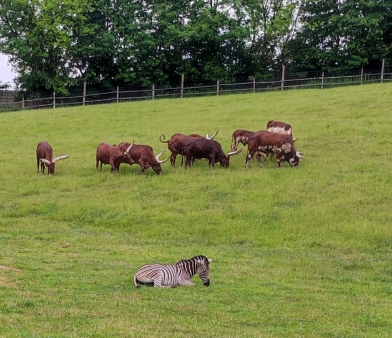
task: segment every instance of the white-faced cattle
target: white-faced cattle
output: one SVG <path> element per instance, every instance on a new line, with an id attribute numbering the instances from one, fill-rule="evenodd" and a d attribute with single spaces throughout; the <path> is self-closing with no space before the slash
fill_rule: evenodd
<path id="1" fill-rule="evenodd" d="M 100 171 L 102 171 L 102 164 L 111 164 L 111 172 L 118 172 L 121 163 L 127 163 L 131 165 L 135 162 L 131 156 L 129 151 L 133 147 L 133 143 L 128 145 L 127 149 L 121 150 L 116 146 L 106 143 L 102 143 L 97 147 L 96 156 L 96 165 L 97 171 L 100 164 Z"/>
<path id="2" fill-rule="evenodd" d="M 143 173 L 147 169 L 151 167 L 154 171 L 158 175 L 162 174 L 161 164 L 167 161 L 169 159 L 161 160 L 158 158 L 162 155 L 164 151 L 155 156 L 152 147 L 145 145 L 134 144 L 130 152 L 131 155 L 135 162 L 140 165 L 141 169 L 140 173 Z M 128 148 L 131 143 L 123 142 L 118 145 L 119 149 L 123 151 Z"/>
<path id="3" fill-rule="evenodd" d="M 70 156 L 65 155 L 56 157 L 57 158 L 52 159 L 53 157 L 53 150 L 49 143 L 45 141 L 41 141 L 37 146 L 36 152 L 37 160 L 37 173 L 39 173 L 39 168 L 41 165 L 41 172 L 44 173 L 45 171 L 45 166 L 48 167 L 48 174 L 50 174 L 54 175 L 55 171 L 55 164 L 60 160 L 68 158 Z"/>
<path id="4" fill-rule="evenodd" d="M 230 152 L 226 155 L 223 151 L 221 145 L 216 141 L 202 138 L 200 139 L 194 139 L 189 141 L 184 145 L 183 150 L 183 154 L 186 158 L 185 163 L 185 167 L 190 166 L 192 163 L 193 159 L 200 159 L 205 158 L 209 160 L 209 165 L 215 166 L 216 161 L 220 163 L 222 167 L 229 167 L 230 156 L 236 155 L 240 153 L 242 149 L 232 152 Z"/>
<path id="5" fill-rule="evenodd" d="M 246 160 L 246 167 L 249 167 L 249 163 L 255 154 L 258 161 L 261 167 L 263 167 L 261 160 L 261 155 L 266 156 L 270 153 L 275 153 L 277 162 L 277 168 L 280 168 L 280 161 L 286 161 L 293 167 L 297 167 L 299 163 L 299 159 L 304 157 L 301 152 L 297 152 L 295 148 L 294 143 L 290 135 L 276 133 L 272 132 L 264 131 L 258 131 L 253 134 L 249 137 L 248 144 L 248 152 Z"/>
<path id="6" fill-rule="evenodd" d="M 233 151 L 237 150 L 239 143 L 242 143 L 244 146 L 247 145 L 248 141 L 250 135 L 254 133 L 253 131 L 243 130 L 236 130 L 233 134 L 232 136 L 232 140 L 233 142 L 231 146 L 231 150 Z"/>
<path id="7" fill-rule="evenodd" d="M 182 155 L 183 153 L 182 152 L 184 144 L 193 139 L 199 138 L 200 139 L 204 139 L 204 137 L 200 135 L 196 134 L 185 135 L 183 134 L 178 133 L 173 135 L 172 136 L 168 141 L 165 140 L 165 136 L 162 134 L 159 138 L 160 142 L 164 143 L 168 143 L 168 148 L 171 152 L 170 160 L 171 164 L 171 166 L 175 167 L 175 163 L 177 155 Z M 207 133 L 205 137 L 205 139 L 212 140 L 217 135 L 218 131 L 217 131 L 211 136 Z"/>

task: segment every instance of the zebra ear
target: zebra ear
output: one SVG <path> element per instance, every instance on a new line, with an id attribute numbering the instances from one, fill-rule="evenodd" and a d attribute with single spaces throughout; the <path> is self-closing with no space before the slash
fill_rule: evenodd
<path id="1" fill-rule="evenodd" d="M 208 259 L 208 262 L 212 262 L 213 260 L 212 259 Z"/>

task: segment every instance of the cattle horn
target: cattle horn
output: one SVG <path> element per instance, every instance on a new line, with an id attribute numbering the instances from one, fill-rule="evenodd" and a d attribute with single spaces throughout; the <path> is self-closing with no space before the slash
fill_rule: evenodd
<path id="1" fill-rule="evenodd" d="M 168 143 L 170 141 L 166 141 L 165 138 L 164 134 L 161 134 L 159 138 L 160 142 L 164 143 Z M 161 139 L 163 136 L 163 140 Z"/>
<path id="2" fill-rule="evenodd" d="M 59 156 L 54 159 L 53 162 L 55 163 L 60 160 L 65 159 L 69 157 L 68 155 L 62 155 L 64 156 Z"/>
<path id="3" fill-rule="evenodd" d="M 134 139 L 132 143 L 126 150 L 126 153 L 129 153 L 130 150 L 134 144 Z"/>
<path id="4" fill-rule="evenodd" d="M 298 138 L 300 137 L 295 137 L 297 138 L 293 139 L 293 144 Z"/>
<path id="5" fill-rule="evenodd" d="M 227 156 L 228 157 L 236 155 L 240 153 L 243 149 L 242 147 L 241 149 L 234 151 L 228 153 Z"/>
<path id="6" fill-rule="evenodd" d="M 303 156 L 304 154 L 300 152 L 297 151 L 296 154 L 296 156 L 300 158 L 305 158 Z"/>
<path id="7" fill-rule="evenodd" d="M 211 136 L 209 136 L 208 131 L 205 138 L 209 140 L 213 140 L 216 135 L 217 135 L 218 131 L 218 130 Z"/>
<path id="8" fill-rule="evenodd" d="M 166 162 L 169 158 L 168 158 L 164 160 L 159 160 L 159 157 L 166 151 L 164 150 L 157 155 L 155 156 L 157 157 L 155 157 L 158 163 L 162 163 Z"/>
<path id="9" fill-rule="evenodd" d="M 51 162 L 43 158 L 42 157 L 39 161 L 44 163 L 48 165 L 50 165 Z"/>

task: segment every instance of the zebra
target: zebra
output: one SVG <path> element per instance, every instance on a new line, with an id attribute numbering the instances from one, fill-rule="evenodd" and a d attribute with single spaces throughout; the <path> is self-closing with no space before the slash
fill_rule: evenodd
<path id="1" fill-rule="evenodd" d="M 166 264 L 151 264 L 145 265 L 139 268 L 134 277 L 134 283 L 137 288 L 143 285 L 147 285 L 157 287 L 175 287 L 178 285 L 185 285 L 190 286 L 196 284 L 189 280 L 197 273 L 205 286 L 210 286 L 209 268 L 209 264 L 213 259 L 207 259 L 204 255 L 199 255 L 187 260 L 181 260 L 175 264 L 168 265 Z"/>

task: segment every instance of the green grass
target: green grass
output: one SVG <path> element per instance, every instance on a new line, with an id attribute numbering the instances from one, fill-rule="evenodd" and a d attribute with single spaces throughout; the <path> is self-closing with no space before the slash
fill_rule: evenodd
<path id="1" fill-rule="evenodd" d="M 0 337 L 367 337 L 392 337 L 392 245 L 391 214 L 392 84 L 371 85 L 323 90 L 307 90 L 172 100 L 164 100 L 0 114 L 0 180 Z M 181 158 L 177 158 L 177 168 L 171 168 L 169 162 L 163 164 L 163 176 L 158 176 L 150 169 L 140 176 L 138 166 L 122 165 L 119 174 L 111 175 L 109 165 L 100 173 L 95 171 L 95 149 L 100 142 L 117 143 L 127 141 L 152 145 L 156 154 L 167 147 L 157 139 L 162 132 L 168 138 L 175 133 L 212 133 L 219 128 L 216 140 L 229 152 L 232 132 L 237 129 L 261 130 L 270 119 L 285 121 L 293 126 L 297 150 L 306 153 L 298 168 L 294 169 L 284 163 L 279 171 L 274 161 L 267 160 L 262 170 L 254 159 L 248 169 L 244 168 L 246 151 L 232 158 L 228 170 L 217 166 L 213 170 L 203 159 L 187 170 L 179 166 Z M 141 265 L 154 262 L 171 263 L 199 254 L 211 257 L 211 286 L 207 288 L 195 277 L 196 286 L 172 289 L 134 288 L 133 275 Z M 57 163 L 55 176 L 37 174 L 35 148 L 40 140 L 47 140 L 53 147 L 55 156 L 67 154 L 70 158 Z"/>

